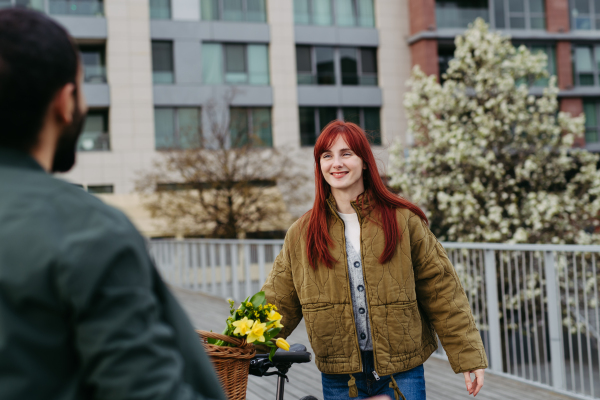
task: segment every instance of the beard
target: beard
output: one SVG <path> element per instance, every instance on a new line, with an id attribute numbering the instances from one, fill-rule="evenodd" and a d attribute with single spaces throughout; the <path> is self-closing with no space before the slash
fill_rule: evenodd
<path id="1" fill-rule="evenodd" d="M 78 140 L 82 132 L 86 114 L 82 113 L 76 98 L 76 107 L 73 113 L 72 123 L 64 128 L 58 140 L 56 149 L 53 160 L 52 172 L 66 172 L 70 170 L 75 163 L 76 155 L 76 148 Z"/>

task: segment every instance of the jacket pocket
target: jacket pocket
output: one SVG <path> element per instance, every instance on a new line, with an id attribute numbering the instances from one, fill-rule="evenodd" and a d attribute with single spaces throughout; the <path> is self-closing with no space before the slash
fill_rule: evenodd
<path id="1" fill-rule="evenodd" d="M 303 305 L 302 311 L 303 313 L 308 312 L 314 312 L 326 310 L 334 308 L 334 306 L 333 304 L 329 304 L 327 305 L 311 307 L 310 305 L 305 307 Z"/>
<path id="2" fill-rule="evenodd" d="M 347 333 L 353 332 L 354 319 L 349 305 L 343 304 L 324 304 L 313 304 L 303 307 L 303 314 L 310 343 L 314 351 L 316 357 L 322 358 L 346 356 L 348 352 L 352 350 L 355 337 Z"/>
<path id="3" fill-rule="evenodd" d="M 417 301 L 416 300 L 405 303 L 398 303 L 390 304 L 386 305 L 386 307 L 396 309 L 403 309 L 412 307 L 416 305 L 417 303 Z"/>

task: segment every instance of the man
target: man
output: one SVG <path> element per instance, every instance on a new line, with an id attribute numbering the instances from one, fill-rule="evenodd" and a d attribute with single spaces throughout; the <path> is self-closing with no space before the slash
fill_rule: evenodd
<path id="1" fill-rule="evenodd" d="M 74 165 L 76 144 L 85 118 L 86 108 L 82 87 L 82 68 L 76 46 L 63 28 L 42 14 L 22 9 L 0 10 L 0 400 L 141 399 L 225 399 L 213 370 L 189 321 L 158 275 L 147 253 L 143 239 L 124 215 L 73 185 L 51 177 L 50 172 L 66 172 Z"/>

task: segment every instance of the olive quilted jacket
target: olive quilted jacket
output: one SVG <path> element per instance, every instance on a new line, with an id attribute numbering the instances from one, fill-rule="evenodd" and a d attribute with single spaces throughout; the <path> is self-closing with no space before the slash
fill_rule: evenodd
<path id="1" fill-rule="evenodd" d="M 487 367 L 486 354 L 466 296 L 455 271 L 443 248 L 420 217 L 406 209 L 397 209 L 397 218 L 402 237 L 397 250 L 390 261 L 382 265 L 377 261 L 384 248 L 384 236 L 381 227 L 373 221 L 377 218 L 377 210 L 362 210 L 353 202 L 361 227 L 361 254 L 371 328 L 376 372 L 381 376 L 408 370 L 422 364 L 436 350 L 438 334 L 453 369 L 456 373 Z M 329 248 L 336 261 L 332 269 L 319 265 L 316 271 L 310 268 L 306 253 L 306 229 L 309 213 L 296 221 L 288 231 L 283 248 L 276 260 L 263 289 L 269 302 L 275 304 L 283 317 L 283 329 L 280 336 L 287 337 L 304 317 L 310 342 L 315 354 L 315 360 L 320 372 L 335 374 L 362 372 L 360 351 L 353 314 L 345 249 L 344 224 L 335 211 L 335 199 L 328 200 L 329 214 L 329 232 L 335 244 Z"/>

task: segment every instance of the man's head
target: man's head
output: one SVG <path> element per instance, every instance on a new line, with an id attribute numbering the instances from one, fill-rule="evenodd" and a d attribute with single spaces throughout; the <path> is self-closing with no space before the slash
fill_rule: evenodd
<path id="1" fill-rule="evenodd" d="M 43 14 L 18 8 L 0 10 L 0 148 L 10 148 L 30 153 L 44 151 L 52 153 L 52 171 L 65 172 L 73 166 L 75 159 L 76 144 L 82 128 L 87 108 L 83 94 L 82 81 L 82 70 L 76 45 L 65 29 Z"/>

